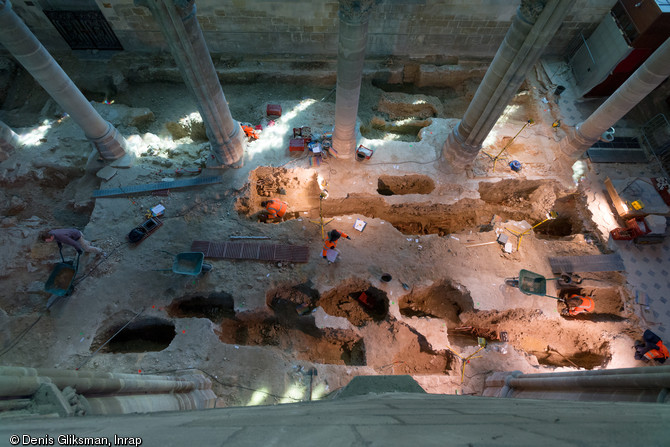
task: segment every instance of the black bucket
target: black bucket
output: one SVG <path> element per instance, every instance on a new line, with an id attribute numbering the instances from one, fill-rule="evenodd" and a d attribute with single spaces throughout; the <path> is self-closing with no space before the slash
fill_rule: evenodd
<path id="1" fill-rule="evenodd" d="M 389 282 L 392 280 L 392 276 L 390 274 L 386 273 L 381 276 L 381 281 L 388 283 Z"/>

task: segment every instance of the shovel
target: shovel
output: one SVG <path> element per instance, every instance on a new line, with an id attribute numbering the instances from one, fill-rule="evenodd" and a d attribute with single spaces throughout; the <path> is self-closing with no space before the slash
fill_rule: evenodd
<path id="1" fill-rule="evenodd" d="M 409 290 L 410 288 L 411 287 L 407 284 L 403 282 L 399 279 L 399 281 L 401 284 L 403 289 L 405 290 Z"/>

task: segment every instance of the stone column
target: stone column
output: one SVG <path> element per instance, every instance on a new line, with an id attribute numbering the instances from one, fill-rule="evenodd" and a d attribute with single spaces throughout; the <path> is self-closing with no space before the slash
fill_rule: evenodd
<path id="1" fill-rule="evenodd" d="M 92 143 L 103 159 L 108 160 L 118 159 L 126 154 L 125 148 L 126 144 L 125 140 L 111 124 L 103 119 L 23 22 L 13 11 L 9 0 L 0 0 L 0 42 L 24 67 L 63 109 L 83 130 L 85 135 Z"/>
<path id="2" fill-rule="evenodd" d="M 462 168 L 474 161 L 484 141 L 510 101 L 518 91 L 527 74 L 535 64 L 545 48 L 556 32 L 573 3 L 569 0 L 522 0 L 512 24 L 476 92 L 462 120 L 449 136 L 443 146 L 443 156 L 453 167 Z"/>
<path id="3" fill-rule="evenodd" d="M 575 129 L 561 145 L 563 151 L 573 160 L 577 159 L 592 145 L 596 142 L 605 131 L 611 127 L 670 75 L 670 39 L 668 39 L 599 107 L 583 122 L 577 125 Z"/>
<path id="4" fill-rule="evenodd" d="M 6 160 L 13 151 L 18 147 L 19 143 L 18 135 L 8 126 L 4 123 L 0 121 L 0 162 Z"/>
<path id="5" fill-rule="evenodd" d="M 515 398 L 584 401 L 611 401 L 657 402 L 662 403 L 667 402 L 667 390 L 670 385 L 670 366 L 656 366 L 652 368 L 643 367 L 580 371 L 568 371 L 553 373 L 524 374 L 519 371 L 509 372 L 496 372 L 487 377 L 482 395 L 486 397 Z"/>
<path id="6" fill-rule="evenodd" d="M 244 134 L 239 123 L 233 119 L 227 103 L 197 18 L 194 0 L 135 0 L 136 4 L 147 7 L 157 21 L 170 47 L 173 56 L 189 89 L 195 97 L 199 111 L 204 121 L 213 159 L 209 167 L 239 167 L 243 165 L 244 145 Z"/>
<path id="7" fill-rule="evenodd" d="M 46 385 L 51 386 L 51 394 L 55 396 L 49 403 L 57 402 L 62 415 L 72 415 L 77 408 L 84 408 L 87 413 L 92 415 L 138 413 L 161 411 L 178 411 L 213 408 L 216 396 L 211 389 L 211 381 L 193 369 L 183 374 L 163 376 L 147 374 L 110 373 L 97 371 L 63 370 L 42 368 L 38 369 L 22 367 L 0 366 L 0 398 L 16 402 L 16 398 L 29 398 L 34 402 L 45 399 L 35 395 L 40 393 L 40 388 Z M 65 395 L 76 396 L 75 403 Z"/>
<path id="8" fill-rule="evenodd" d="M 355 150 L 357 129 L 356 125 L 362 75 L 367 38 L 368 24 L 371 9 L 378 2 L 374 0 L 339 0 L 339 33 L 336 96 L 335 127 L 333 134 L 332 145 L 337 152 L 339 158 L 352 158 Z"/>

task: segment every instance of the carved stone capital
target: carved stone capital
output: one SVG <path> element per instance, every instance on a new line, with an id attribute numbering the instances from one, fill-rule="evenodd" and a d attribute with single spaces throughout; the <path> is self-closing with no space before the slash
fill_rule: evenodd
<path id="1" fill-rule="evenodd" d="M 352 23 L 366 23 L 369 19 L 370 13 L 375 5 L 379 3 L 382 0 L 339 0 L 339 15 L 340 19 Z"/>
<path id="2" fill-rule="evenodd" d="M 522 19 L 530 24 L 534 24 L 547 3 L 547 0 L 521 0 L 521 3 L 519 7 L 519 14 Z"/>

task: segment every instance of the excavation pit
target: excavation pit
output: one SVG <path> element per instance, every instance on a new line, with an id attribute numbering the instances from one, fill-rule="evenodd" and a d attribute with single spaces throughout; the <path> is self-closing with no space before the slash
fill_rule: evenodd
<path id="1" fill-rule="evenodd" d="M 384 349 L 375 350 L 368 353 L 368 364 L 381 374 L 445 374 L 452 369 L 453 359 L 453 354 L 446 350 L 433 349 L 430 343 L 421 332 L 405 323 L 394 320 L 366 326 L 365 331 L 366 335 L 371 337 L 384 345 Z"/>
<path id="2" fill-rule="evenodd" d="M 264 221 L 263 216 L 266 210 L 260 203 L 276 198 L 288 204 L 283 220 L 289 220 L 299 218 L 301 213 L 297 210 L 318 209 L 320 192 L 316 175 L 312 170 L 299 168 L 293 169 L 266 167 L 262 166 L 254 170 L 249 175 L 249 182 L 250 186 L 247 194 L 237 199 L 235 207 L 239 214 L 246 215 L 255 220 Z"/>
<path id="3" fill-rule="evenodd" d="M 557 192 L 560 188 L 556 182 L 535 181 L 503 180 L 498 182 L 483 182 L 479 184 L 480 199 L 463 199 L 451 204 L 440 203 L 408 201 L 390 204 L 382 196 L 357 193 L 352 193 L 343 198 L 330 198 L 323 202 L 323 213 L 325 217 L 358 214 L 387 221 L 402 233 L 410 235 L 435 234 L 442 236 L 467 230 L 480 229 L 491 224 L 492 216 L 497 216 L 504 221 L 520 221 L 525 220 L 532 225 L 539 223 L 546 219 L 548 214 L 556 210 L 560 218 L 549 231 L 561 235 L 566 233 L 573 234 L 581 232 L 583 227 L 578 209 L 583 206 L 570 196 L 557 198 Z M 396 194 L 383 180 L 380 193 Z M 445 184 L 440 187 L 446 189 L 457 189 L 462 186 Z M 544 235 L 538 233 L 543 238 L 559 238 L 564 236 Z M 541 232 L 544 225 L 552 221 L 548 221 L 535 228 Z M 419 189 L 407 189 L 408 193 L 416 193 Z M 392 176 L 379 176 L 380 179 L 395 178 Z M 563 218 L 569 218 L 569 227 Z M 398 175 L 394 181 L 404 178 Z"/>
<path id="4" fill-rule="evenodd" d="M 462 349 L 467 347 L 476 346 L 479 344 L 479 338 L 484 338 L 488 343 L 493 342 L 504 343 L 507 338 L 507 334 L 501 334 L 496 327 L 481 328 L 466 326 L 467 327 L 462 326 L 449 329 L 448 338 L 450 345 Z"/>
<path id="5" fill-rule="evenodd" d="M 91 350 L 95 351 L 111 338 L 108 344 L 103 347 L 99 352 L 110 353 L 134 353 L 162 351 L 168 347 L 176 335 L 174 324 L 166 320 L 155 318 L 146 318 L 138 320 L 134 320 L 124 329 L 120 330 L 127 322 L 116 324 L 98 332 L 91 346 Z"/>
<path id="6" fill-rule="evenodd" d="M 173 300 L 166 310 L 171 317 L 182 318 L 194 317 L 197 318 L 209 318 L 212 322 L 219 323 L 224 318 L 231 318 L 235 317 L 234 302 L 233 296 L 225 292 L 211 293 L 208 297 L 203 296 L 185 297 Z"/>
<path id="7" fill-rule="evenodd" d="M 541 236 L 550 237 L 565 237 L 574 234 L 573 225 L 570 218 L 564 217 L 560 217 L 553 220 L 548 221 L 535 228 L 535 232 L 539 239 L 544 238 Z"/>
<path id="8" fill-rule="evenodd" d="M 553 211 L 557 212 L 558 217 L 548 221 L 538 226 L 534 230 L 537 237 L 541 239 L 552 239 L 564 237 L 580 233 L 584 231 L 584 226 L 581 218 L 578 212 L 580 205 L 575 198 L 576 197 L 571 195 L 556 200 L 553 206 Z"/>
<path id="9" fill-rule="evenodd" d="M 430 353 L 423 352 L 419 353 L 408 353 L 396 356 L 391 364 L 385 365 L 381 369 L 381 373 L 386 374 L 446 374 L 453 369 L 453 361 L 452 354 L 448 352 Z"/>
<path id="10" fill-rule="evenodd" d="M 465 326 L 492 328 L 495 327 L 499 333 L 506 332 L 509 346 L 536 357 L 539 364 L 555 367 L 561 366 L 591 369 L 606 365 L 611 357 L 610 346 L 607 340 L 602 339 L 602 331 L 599 327 L 586 325 L 565 325 L 563 319 L 549 319 L 540 310 L 522 309 L 513 309 L 505 312 L 493 311 L 483 311 L 471 312 L 461 315 Z"/>
<path id="11" fill-rule="evenodd" d="M 286 312 L 290 314 L 305 314 L 314 309 L 319 298 L 319 294 L 317 290 L 313 288 L 313 283 L 309 281 L 296 285 L 285 285 L 269 290 L 266 294 L 266 305 L 271 308 L 277 313 Z"/>
<path id="12" fill-rule="evenodd" d="M 533 194 L 540 188 L 544 189 L 549 188 L 553 189 L 553 183 L 541 180 L 503 180 L 496 182 L 483 182 L 479 184 L 479 192 L 481 200 L 487 203 L 508 206 L 517 206 L 530 200 Z"/>
<path id="13" fill-rule="evenodd" d="M 604 288 L 584 287 L 570 287 L 559 290 L 559 298 L 568 298 L 573 295 L 587 296 L 593 299 L 595 308 L 593 312 L 582 314 L 567 318 L 579 320 L 587 320 L 595 322 L 618 321 L 622 321 L 626 319 L 624 301 L 622 288 L 616 287 Z M 558 307 L 559 313 L 565 306 L 559 302 Z"/>
<path id="14" fill-rule="evenodd" d="M 238 313 L 237 319 L 225 319 L 217 332 L 220 340 L 227 344 L 251 346 L 263 346 L 276 348 L 295 358 L 317 363 L 356 366 L 362 366 L 366 364 L 364 340 L 352 331 L 329 329 L 320 329 L 315 326 L 313 318 L 309 317 L 300 317 L 296 313 L 278 311 L 275 315 L 266 310 L 252 312 Z"/>
<path id="15" fill-rule="evenodd" d="M 377 191 L 381 195 L 389 196 L 394 195 L 417 194 L 430 194 L 435 188 L 435 183 L 431 178 L 425 175 L 389 176 L 385 175 L 378 178 L 378 187 Z"/>
<path id="16" fill-rule="evenodd" d="M 363 326 L 372 322 L 379 322 L 384 320 L 388 317 L 389 304 L 387 294 L 383 291 L 372 286 L 366 281 L 359 279 L 353 279 L 344 283 L 338 287 L 323 294 L 317 304 L 322 307 L 327 314 L 346 318 L 349 322 L 355 326 Z"/>
<path id="17" fill-rule="evenodd" d="M 536 356 L 539 364 L 548 366 L 559 367 L 574 367 L 578 368 L 591 369 L 605 365 L 611 357 L 607 354 L 603 354 L 598 352 L 586 351 L 576 351 L 560 352 L 556 349 L 546 348 L 544 350 L 538 351 L 529 350 L 528 353 Z"/>
<path id="18" fill-rule="evenodd" d="M 428 317 L 444 319 L 447 323 L 448 327 L 457 327 L 461 325 L 459 316 L 464 312 L 468 312 L 474 309 L 473 301 L 468 291 L 462 286 L 458 284 L 443 281 L 432 286 L 418 290 L 406 295 L 399 300 L 399 309 L 402 316 L 409 317 Z"/>
<path id="19" fill-rule="evenodd" d="M 558 184 L 554 182 L 536 181 L 505 180 L 497 182 L 482 182 L 479 186 L 480 199 L 463 199 L 451 204 L 408 201 L 390 204 L 382 196 L 415 194 L 424 195 L 431 194 L 437 186 L 430 177 L 423 175 L 392 176 L 384 175 L 378 177 L 377 194 L 351 193 L 342 198 L 330 197 L 326 200 L 319 201 L 320 190 L 313 170 L 260 167 L 250 173 L 250 187 L 247 194 L 238 199 L 235 206 L 238 212 L 253 219 L 260 218 L 264 210 L 260 204 L 272 196 L 288 203 L 288 210 L 283 220 L 305 217 L 294 210 L 301 209 L 315 219 L 321 209 L 324 218 L 358 214 L 387 221 L 402 233 L 410 235 L 437 234 L 441 236 L 475 228 L 480 229 L 491 224 L 492 216 L 497 215 L 503 220 L 521 221 L 525 220 L 533 225 L 546 219 L 548 213 L 555 210 L 559 211 L 559 220 L 545 222 L 537 228 L 536 234 L 545 238 L 558 238 L 583 231 L 579 213 L 573 208 L 581 206 L 570 196 L 557 199 Z M 445 190 L 463 188 L 456 185 L 440 185 Z"/>
<path id="20" fill-rule="evenodd" d="M 421 141 L 420 133 L 422 129 L 432 124 L 432 120 L 428 119 L 419 119 L 387 120 L 381 117 L 374 116 L 369 123 L 360 126 L 361 135 L 368 139 L 385 139 L 390 138 L 396 141 L 413 142 Z"/>

